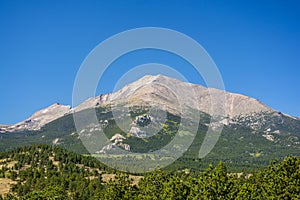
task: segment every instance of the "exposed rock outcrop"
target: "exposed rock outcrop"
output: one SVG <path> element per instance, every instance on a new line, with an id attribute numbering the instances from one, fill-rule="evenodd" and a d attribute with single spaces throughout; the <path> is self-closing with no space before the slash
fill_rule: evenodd
<path id="1" fill-rule="evenodd" d="M 193 109 L 197 109 L 208 114 L 212 115 L 212 102 L 211 95 L 215 95 L 216 99 L 218 99 L 218 94 L 221 97 L 223 91 L 216 89 L 203 87 L 203 86 L 180 81 L 175 79 L 160 75 L 154 76 L 147 75 L 136 81 L 123 87 L 123 88 L 116 92 L 91 98 L 79 105 L 75 110 L 80 110 L 99 105 L 111 103 L 125 102 L 132 106 L 139 106 L 143 105 L 164 107 L 169 113 L 178 114 L 180 111 L 178 97 L 183 104 L 182 107 L 188 107 Z M 226 100 L 225 105 L 225 112 L 228 117 L 232 118 L 238 115 L 245 114 L 249 114 L 258 112 L 275 111 L 257 100 L 240 94 L 226 92 L 225 95 Z"/>
<path id="2" fill-rule="evenodd" d="M 131 146 L 122 142 L 125 140 L 126 140 L 126 138 L 120 134 L 118 133 L 116 133 L 110 140 L 111 143 L 105 146 L 100 150 L 94 153 L 106 153 L 114 151 L 119 151 L 121 150 L 117 148 L 120 147 L 126 150 L 126 151 L 130 151 Z"/>

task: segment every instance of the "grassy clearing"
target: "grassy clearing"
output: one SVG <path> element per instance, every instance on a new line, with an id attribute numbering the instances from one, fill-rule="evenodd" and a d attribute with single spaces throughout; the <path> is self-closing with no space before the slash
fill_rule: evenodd
<path id="1" fill-rule="evenodd" d="M 10 190 L 12 186 L 13 185 L 17 183 L 16 181 L 12 181 L 11 179 L 5 178 L 0 178 L 0 195 L 5 196 Z"/>

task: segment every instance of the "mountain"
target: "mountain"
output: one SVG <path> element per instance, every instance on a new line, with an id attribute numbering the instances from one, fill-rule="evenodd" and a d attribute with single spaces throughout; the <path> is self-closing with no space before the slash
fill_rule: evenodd
<path id="1" fill-rule="evenodd" d="M 123 88 L 116 92 L 99 96 L 94 98 L 91 98 L 84 102 L 75 109 L 77 111 L 97 106 L 114 102 L 125 102 L 132 106 L 148 105 L 151 106 L 165 106 L 166 110 L 174 114 L 178 114 L 178 97 L 182 98 L 181 101 L 184 105 L 193 109 L 197 109 L 208 114 L 212 114 L 211 105 L 211 95 L 221 95 L 223 91 L 211 88 L 208 88 L 198 85 L 180 81 L 176 79 L 160 75 L 153 76 L 148 75 L 130 84 L 123 87 Z M 226 104 L 225 102 L 226 112 L 231 118 L 241 114 L 247 114 L 261 112 L 274 112 L 274 110 L 268 107 L 257 100 L 243 95 L 227 92 L 225 92 Z"/>
<path id="2" fill-rule="evenodd" d="M 127 106 L 155 106 L 162 107 L 167 111 L 174 114 L 179 114 L 178 105 L 178 97 L 180 97 L 180 102 L 183 102 L 183 107 L 189 107 L 211 115 L 212 114 L 211 103 L 211 95 L 221 95 L 223 91 L 211 88 L 207 88 L 200 85 L 192 84 L 184 82 L 168 77 L 160 75 L 154 76 L 148 75 L 126 86 L 116 92 L 102 95 L 87 100 L 73 109 L 69 106 L 61 105 L 57 103 L 50 106 L 35 113 L 27 119 L 21 122 L 11 126 L 5 125 L 0 126 L 0 132 L 14 132 L 22 130 L 38 130 L 46 124 L 67 114 L 87 109 L 114 103 L 127 103 Z M 224 93 L 226 99 L 225 106 L 225 112 L 230 119 L 240 115 L 245 115 L 253 113 L 266 112 L 275 112 L 274 110 L 268 107 L 257 100 L 243 95 L 227 92 Z"/>
<path id="3" fill-rule="evenodd" d="M 5 128 L 11 125 L 4 125 L 0 124 L 0 128 Z"/>
<path id="4" fill-rule="evenodd" d="M 0 126 L 0 133 L 9 132 L 14 132 L 26 130 L 38 130 L 45 125 L 50 122 L 61 117 L 70 112 L 71 108 L 70 106 L 62 105 L 61 106 L 58 102 L 46 108 L 36 112 L 32 116 L 25 120 L 14 125 L 6 125 Z"/>
<path id="5" fill-rule="evenodd" d="M 105 94 L 88 99 L 79 105 L 73 108 L 64 105 L 56 104 L 37 112 L 27 119 L 15 125 L 4 125 L 0 127 L 0 151 L 31 144 L 46 144 L 57 145 L 78 153 L 90 153 L 105 159 L 110 154 L 119 154 L 114 158 L 126 162 L 122 158 L 122 152 L 140 152 L 145 154 L 141 161 L 145 164 L 151 163 L 153 159 L 158 159 L 163 155 L 152 156 L 151 153 L 163 147 L 168 146 L 178 133 L 180 137 L 188 137 L 196 127 L 196 135 L 188 149 L 178 146 L 169 147 L 166 151 L 172 154 L 179 152 L 186 152 L 168 168 L 175 169 L 187 167 L 197 170 L 206 168 L 208 164 L 223 160 L 233 170 L 247 169 L 251 170 L 265 166 L 273 159 L 282 159 L 288 155 L 300 155 L 300 119 L 277 111 L 250 97 L 184 82 L 163 75 L 152 76 L 148 75 L 132 83 L 113 93 Z M 224 125 L 221 135 L 214 148 L 205 158 L 199 160 L 198 155 L 201 144 L 206 140 L 205 135 L 210 128 L 214 129 L 212 119 Z M 108 139 L 103 140 L 103 145 L 96 145 L 87 150 L 83 137 L 94 137 L 99 131 L 103 131 Z M 84 125 L 81 130 L 76 129 L 73 118 L 74 112 L 82 117 Z M 87 116 L 96 110 L 97 124 L 89 123 Z M 211 100 L 212 95 L 218 102 Z M 136 166 L 136 171 L 140 170 L 139 166 Z M 124 163 L 125 167 L 131 163 Z M 124 130 L 123 125 L 129 128 Z M 147 163 L 146 158 L 151 158 Z"/>

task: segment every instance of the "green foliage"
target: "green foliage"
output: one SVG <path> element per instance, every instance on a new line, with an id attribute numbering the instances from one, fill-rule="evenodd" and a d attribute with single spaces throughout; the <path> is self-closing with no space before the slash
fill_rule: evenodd
<path id="1" fill-rule="evenodd" d="M 68 196 L 66 191 L 63 187 L 57 186 L 49 186 L 51 187 L 47 187 L 41 191 L 36 192 L 36 191 L 31 192 L 23 197 L 22 199 L 27 200 L 38 200 L 42 199 L 47 200 L 64 200 L 68 199 Z"/>
<path id="2" fill-rule="evenodd" d="M 201 113 L 198 131 L 192 144 L 182 157 L 165 169 L 171 171 L 189 168 L 193 171 L 202 171 L 206 169 L 210 163 L 217 165 L 220 160 L 223 160 L 229 170 L 237 172 L 244 171 L 251 172 L 267 167 L 271 160 L 277 159 L 282 160 L 286 156 L 300 156 L 299 139 L 300 121 L 281 114 L 271 113 L 263 113 L 256 119 L 259 123 L 264 122 L 260 128 L 255 131 L 246 125 L 254 122 L 251 117 L 243 119 L 235 119 L 241 123 L 234 123 L 225 126 L 221 135 L 214 149 L 203 159 L 198 159 L 198 154 L 210 122 L 210 116 L 204 113 Z M 70 114 L 53 121 L 43 127 L 38 131 L 25 131 L 17 133 L 3 134 L 0 133 L 0 151 L 4 151 L 27 145 L 36 144 L 45 144 L 52 145 L 55 140 L 59 137 L 59 142 L 58 146 L 80 154 L 89 154 L 80 140 L 75 128 L 73 116 Z M 126 144 L 129 144 L 132 152 L 148 153 L 160 149 L 169 143 L 177 133 L 181 119 L 179 116 L 173 115 L 167 112 L 167 119 L 163 125 L 159 133 L 147 138 L 127 137 Z M 116 125 L 110 107 L 96 107 L 96 112 L 98 120 L 108 122 L 100 124 L 108 138 L 111 138 L 114 134 L 119 133 L 126 137 L 126 134 Z M 130 110 L 131 119 L 134 120 L 138 117 L 147 114 L 150 108 L 144 107 L 135 107 Z M 266 139 L 262 136 L 269 127 L 273 131 L 277 130 L 281 133 L 275 135 L 277 139 L 273 142 Z M 84 120 L 95 109 L 88 109 L 81 112 Z M 150 120 L 145 120 L 146 125 Z M 182 127 L 188 130 L 189 127 Z M 120 160 L 127 160 L 120 157 Z M 120 109 L 124 109 L 121 105 Z"/>
<path id="3" fill-rule="evenodd" d="M 139 192 L 137 195 L 138 199 L 145 200 L 151 199 L 155 200 L 159 200 L 163 190 L 164 186 L 164 184 L 167 180 L 167 174 L 162 171 L 154 171 L 154 172 L 146 174 L 144 178 L 141 180 L 140 180 L 138 184 Z"/>
<path id="4" fill-rule="evenodd" d="M 108 168 L 93 157 L 84 156 L 70 152 L 58 147 L 52 147 L 45 145 L 34 145 L 32 146 L 19 148 L 12 151 L 0 153 L 0 157 L 8 162 L 14 161 L 17 162 L 11 169 L 1 169 L 8 176 L 5 178 L 9 178 L 18 182 L 12 186 L 12 193 L 5 199 L 14 199 L 13 194 L 15 194 L 22 199 L 44 199 L 68 199 L 68 197 L 75 199 L 87 199 L 95 193 L 93 192 L 101 191 L 103 187 L 101 183 L 101 175 L 98 171 L 106 171 L 106 173 L 112 173 L 115 171 Z"/>
<path id="5" fill-rule="evenodd" d="M 273 162 L 268 168 L 259 172 L 254 176 L 250 178 L 248 182 L 243 185 L 243 189 L 238 194 L 239 199 L 252 198 L 254 194 L 255 196 L 261 199 L 300 199 L 300 157 L 289 157 L 285 159 L 280 163 Z"/>
<path id="6" fill-rule="evenodd" d="M 121 199 L 144 200 L 158 200 L 162 199 L 171 200 L 182 200 L 186 199 L 190 200 L 203 199 L 247 199 L 300 199 L 300 157 L 287 157 L 281 162 L 272 162 L 269 167 L 251 174 L 243 174 L 239 176 L 228 171 L 225 163 L 221 161 L 214 167 L 211 165 L 203 172 L 195 172 L 188 170 L 176 171 L 170 172 L 162 170 L 154 171 L 143 175 L 143 177 L 136 185 L 128 174 L 113 171 L 102 164 L 94 158 L 72 153 L 60 148 L 43 145 L 33 145 L 35 146 L 23 147 L 7 152 L 0 153 L 1 163 L 3 165 L 13 161 L 17 162 L 12 168 L 4 167 L 0 168 L 0 173 L 7 174 L 10 179 L 14 179 L 18 182 L 12 187 L 11 192 L 4 199 L 15 199 L 19 200 L 26 199 L 90 199 L 113 200 Z M 102 177 L 102 173 L 114 173 L 115 177 L 107 182 L 103 182 Z"/>
<path id="7" fill-rule="evenodd" d="M 95 197 L 95 199 L 108 200 L 122 199 L 123 200 L 130 200 L 133 198 L 135 191 L 135 187 L 132 187 L 132 179 L 130 179 L 128 174 L 125 174 L 117 173 L 114 179 L 115 180 L 109 180 L 105 187 L 105 188 L 102 192 L 98 193 Z"/>

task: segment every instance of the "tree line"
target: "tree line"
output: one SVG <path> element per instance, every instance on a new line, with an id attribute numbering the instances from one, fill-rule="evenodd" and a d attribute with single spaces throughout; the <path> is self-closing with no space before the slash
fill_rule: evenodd
<path id="1" fill-rule="evenodd" d="M 10 192 L 4 196 L 0 196 L 0 199 L 13 199 L 17 200 L 30 199 L 88 199 L 115 200 L 123 199 L 126 200 L 156 200 L 167 199 L 165 200 L 201 199 L 300 199 L 300 157 L 287 157 L 282 162 L 275 161 L 270 163 L 269 167 L 262 169 L 251 174 L 242 174 L 230 173 L 227 169 L 225 164 L 221 160 L 217 166 L 210 165 L 209 168 L 202 172 L 195 172 L 187 170 L 170 171 L 160 170 L 144 174 L 137 184 L 133 180 L 128 174 L 116 171 L 107 167 L 94 158 L 89 156 L 85 156 L 69 152 L 61 148 L 44 145 L 34 145 L 32 146 L 19 148 L 12 151 L 0 153 L 0 178 L 8 178 L 17 182 L 12 187 Z M 114 178 L 107 181 L 103 180 L 103 173 L 108 174 L 115 174 Z M 6 163 L 11 163 L 15 161 L 13 167 L 8 167 Z"/>

